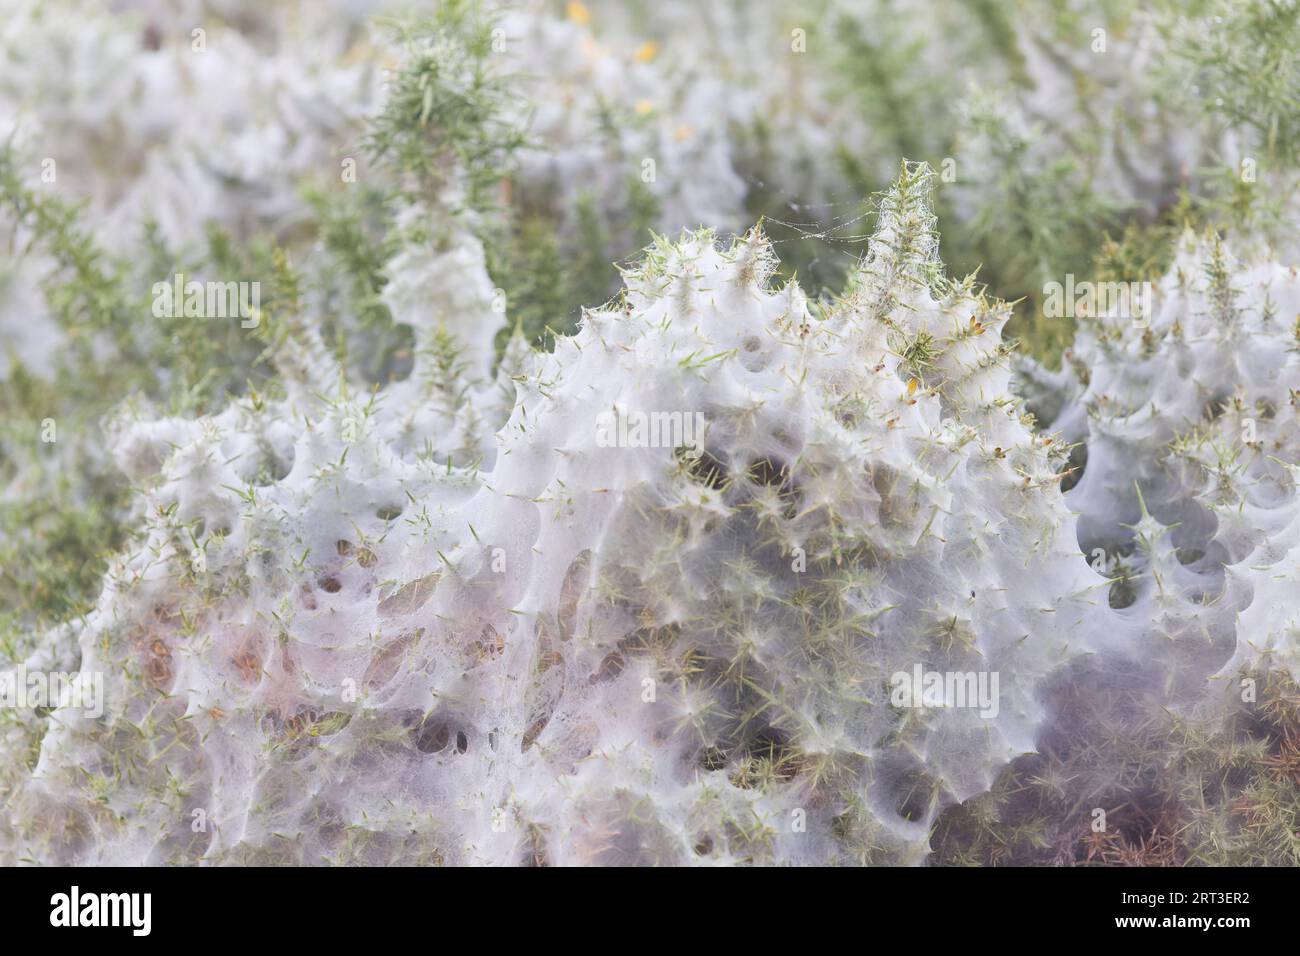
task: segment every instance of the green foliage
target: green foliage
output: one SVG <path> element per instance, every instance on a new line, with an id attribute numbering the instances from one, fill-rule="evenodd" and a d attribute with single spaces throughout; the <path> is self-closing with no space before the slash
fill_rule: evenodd
<path id="1" fill-rule="evenodd" d="M 493 40 L 493 22 L 482 5 L 464 0 L 447 0 L 426 20 L 381 22 L 405 52 L 405 61 L 393 78 L 385 105 L 373 122 L 366 144 L 374 159 L 390 162 L 408 178 L 405 188 L 424 198 L 438 197 L 449 187 L 464 190 L 466 204 L 481 209 L 502 177 L 502 170 L 512 152 L 525 142 L 518 128 L 505 119 L 503 108 L 509 94 L 509 84 L 490 68 Z"/>
<path id="2" fill-rule="evenodd" d="M 123 531 L 114 517 L 126 500 L 124 482 L 104 470 L 89 448 L 98 436 L 107 397 L 132 387 L 156 386 L 155 366 L 140 360 L 132 320 L 148 308 L 143 299 L 133 303 L 126 291 L 119 267 L 104 256 L 78 222 L 79 209 L 53 196 L 41 194 L 27 184 L 11 147 L 0 148 L 0 206 L 12 224 L 11 249 L 20 225 L 28 231 L 20 257 L 35 251 L 48 257 L 53 267 L 42 283 L 50 313 L 65 329 L 67 343 L 49 381 L 15 363 L 0 385 L 0 485 L 12 489 L 0 505 L 0 592 L 0 634 L 10 627 L 44 627 L 87 610 L 99 590 L 107 553 L 121 542 Z M 120 365 L 100 363 L 94 354 L 95 337 L 103 334 L 136 358 Z M 45 420 L 53 421 L 56 443 L 41 441 Z"/>
<path id="3" fill-rule="evenodd" d="M 1194 70 L 1185 87 L 1199 99 L 1198 105 L 1227 128 L 1252 133 L 1261 150 L 1260 161 L 1266 166 L 1284 164 L 1294 167 L 1300 158 L 1300 7 L 1288 0 L 1227 0 L 1209 5 L 1208 16 L 1180 29 L 1169 27 L 1174 34 L 1173 55 Z M 1177 13 L 1185 17 L 1188 11 L 1180 8 Z"/>
<path id="4" fill-rule="evenodd" d="M 1125 223 L 1117 238 L 1107 232 L 1095 259 L 1095 275 L 1098 282 L 1158 281 L 1172 264 L 1178 237 L 1184 229 L 1192 226 L 1195 218 L 1190 200 L 1185 196 L 1179 203 L 1153 222 L 1145 223 L 1134 220 Z"/>
<path id="5" fill-rule="evenodd" d="M 600 208 L 595 197 L 587 193 L 578 199 L 576 238 L 566 241 L 557 233 L 555 221 L 546 209 L 517 208 L 506 224 L 486 237 L 490 273 L 505 292 L 512 328 L 499 333 L 498 350 L 517 326 L 534 345 L 548 346 L 556 335 L 570 335 L 577 327 L 583 307 L 594 307 L 607 301 L 619 290 L 619 273 L 612 263 L 633 256 L 645 242 L 659 210 L 655 196 L 637 177 L 629 177 L 627 206 L 615 216 Z"/>
<path id="6" fill-rule="evenodd" d="M 81 208 L 29 185 L 11 148 L 0 149 L 0 209 L 7 213 L 16 237 L 21 226 L 25 240 L 21 255 L 44 256 L 53 264 L 42 284 L 47 306 L 67 337 L 48 380 L 18 365 L 0 385 L 0 482 L 15 491 L 0 506 L 0 600 L 11 622 L 43 627 L 86 611 L 97 595 L 108 555 L 118 548 L 127 535 L 129 495 L 126 483 L 102 454 L 104 423 L 120 404 L 132 397 L 152 402 L 174 414 L 193 414 L 218 409 L 252 382 L 267 388 L 270 372 L 263 338 L 234 320 L 154 317 L 151 305 L 153 281 L 169 281 L 176 272 L 223 281 L 260 281 L 263 307 L 270 314 L 290 299 L 284 253 L 269 238 L 239 242 L 215 226 L 209 229 L 207 247 L 190 263 L 180 262 L 152 227 L 146 226 L 137 263 L 110 258 L 81 224 Z M 51 445 L 41 441 L 42 423 L 52 419 L 58 438 Z"/>
<path id="7" fill-rule="evenodd" d="M 329 304 L 321 334 L 333 346 L 340 365 L 372 384 L 383 384 L 410 371 L 414 335 L 409 327 L 397 325 L 381 295 L 387 282 L 386 265 L 399 247 L 397 239 L 387 228 L 391 197 L 383 187 L 355 185 L 330 191 L 317 188 L 309 189 L 306 194 L 317 216 L 317 235 L 330 261 L 330 268 L 318 278 L 329 287 L 338 286 L 339 301 Z"/>
<path id="8" fill-rule="evenodd" d="M 131 297 L 124 285 L 121 264 L 111 262 L 100 250 L 90 233 L 79 226 L 80 208 L 54 195 L 41 193 L 31 186 L 10 143 L 0 149 L 0 209 L 7 213 L 12 230 L 11 249 L 22 227 L 29 236 L 20 256 L 36 250 L 53 260 L 53 269 L 46 275 L 43 286 L 50 312 L 67 330 L 73 349 L 86 358 L 92 332 L 105 332 L 113 336 L 120 346 L 130 349 L 134 343 L 133 328 L 136 309 L 144 304 L 144 296 Z"/>
<path id="9" fill-rule="evenodd" d="M 91 406 L 70 404 L 60 391 L 67 375 L 52 383 L 35 377 L 19 365 L 0 386 L 0 484 L 11 489 L 0 504 L 0 636 L 10 628 L 38 630 L 85 612 L 98 594 L 107 557 L 120 546 L 125 532 L 116 517 L 127 502 L 127 489 L 121 477 L 105 472 L 85 453 L 86 433 L 95 434 L 99 427 Z M 70 460 L 59 457 L 55 445 L 40 441 L 44 419 L 54 418 L 59 443 L 81 445 Z"/>
<path id="10" fill-rule="evenodd" d="M 923 122 L 920 118 L 933 115 L 945 92 L 941 81 L 925 69 L 922 58 L 927 41 L 908 29 L 911 18 L 898 10 L 889 11 L 887 4 L 885 14 L 869 24 L 859 17 L 840 15 L 835 24 L 836 54 L 841 58 L 838 65 L 846 95 L 865 119 L 881 147 L 877 155 L 916 158 L 928 157 L 942 127 Z M 843 152 L 838 158 L 845 165 L 854 181 L 866 181 L 871 175 L 854 156 Z"/>
<path id="11" fill-rule="evenodd" d="M 576 326 L 577 315 L 570 289 L 574 278 L 567 270 L 568 265 L 551 221 L 540 214 L 514 218 L 510 227 L 488 244 L 489 271 L 505 292 L 512 325 L 518 327 L 530 342 L 541 343 L 548 334 L 547 329 L 565 335 Z M 512 329 L 502 328 L 497 340 L 498 350 L 503 349 Z"/>
<path id="12" fill-rule="evenodd" d="M 1043 318 L 1043 286 L 1072 272 L 1085 275 L 1101 250 L 1108 229 L 1118 226 L 1123 206 L 1094 192 L 1087 169 L 1071 156 L 1045 159 L 1032 131 L 1015 128 L 1008 115 L 997 101 L 976 99 L 966 119 L 972 135 L 966 148 L 980 156 L 979 168 L 990 171 L 973 181 L 963 180 L 962 189 L 979 195 L 978 211 L 968 226 L 969 231 L 952 255 L 968 269 L 983 266 L 981 274 L 995 296 L 1009 300 L 1027 299 L 1012 330 L 1038 355 L 1056 355 L 1072 339 L 1073 327 L 1067 320 Z"/>

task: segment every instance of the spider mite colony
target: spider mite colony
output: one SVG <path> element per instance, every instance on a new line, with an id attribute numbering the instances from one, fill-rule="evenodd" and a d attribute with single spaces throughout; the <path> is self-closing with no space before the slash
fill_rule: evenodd
<path id="1" fill-rule="evenodd" d="M 0 31 L 0 851 L 2 864 L 606 865 L 1296 865 L 1300 854 L 1300 211 L 1300 10 L 1290 0 L 904 4 L 882 0 L 441 1 L 414 15 L 386 1 L 16 0 Z"/>

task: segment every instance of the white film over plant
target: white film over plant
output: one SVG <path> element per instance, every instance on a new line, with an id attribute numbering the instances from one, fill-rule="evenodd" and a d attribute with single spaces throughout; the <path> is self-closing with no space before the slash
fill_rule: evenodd
<path id="1" fill-rule="evenodd" d="M 442 0 L 424 21 L 367 26 L 389 3 L 18 2 L 0 28 L 0 223 L 15 254 L 0 272 L 0 864 L 820 864 L 1300 861 L 1292 816 L 1300 715 L 1285 679 L 1300 673 L 1300 326 L 1294 240 L 1267 230 L 1260 193 L 1286 194 L 1289 117 L 1242 95 L 1178 114 L 1170 89 L 1214 90 L 1216 59 L 1284 36 L 1290 5 L 1208 0 L 1223 22 L 1119 3 L 1100 38 L 1061 10 L 1008 20 L 993 4 L 945 4 L 927 21 L 873 0 L 567 3 Z M 1031 311 L 1062 342 L 1015 357 L 1026 317 L 942 261 L 973 270 L 1005 299 L 1042 296 Z M 957 98 L 947 66 L 969 54 L 1006 95 Z M 1229 155 L 1232 192 L 1213 195 L 1195 172 Z M 1268 127 L 1263 141 L 1217 124 L 1226 111 Z M 1249 208 L 1223 240 L 1207 208 Z M 1116 118 L 1127 102 L 1150 102 L 1157 117 Z"/>
<path id="2" fill-rule="evenodd" d="M 349 389 L 309 324 L 296 325 L 275 357 L 289 389 L 283 402 L 258 409 L 249 397 L 210 417 L 127 422 L 116 435 L 116 454 L 148 491 L 146 534 L 113 564 L 97 608 L 60 645 L 68 659 L 109 675 L 103 719 L 68 714 L 28 734 L 41 753 L 34 769 L 7 763 L 5 785 L 14 789 L 4 853 L 54 862 L 446 862 L 450 863 L 919 862 L 939 809 L 987 788 L 1001 765 L 1034 747 L 1040 679 L 1085 649 L 1106 608 L 1102 578 L 1081 561 L 1060 486 L 1061 452 L 1022 421 L 1000 332 L 1010 310 L 942 272 L 930 209 L 931 171 L 908 165 L 883 203 L 868 254 L 834 304 L 811 305 L 796 283 L 773 284 L 773 251 L 759 230 L 723 245 L 707 230 L 656 243 L 625 275 L 625 293 L 548 352 L 511 351 L 516 363 L 465 392 L 477 406 L 479 462 L 459 465 L 413 450 L 460 433 L 418 414 L 420 371 L 374 401 Z M 704 416 L 703 450 L 599 443 L 595 418 L 619 402 L 633 408 L 686 408 Z M 890 678 L 920 662 L 930 671 L 997 673 L 997 707 L 891 707 Z M 264 455 L 279 479 L 250 485 Z M 203 526 L 197 565 L 186 528 Z M 513 404 L 493 406 L 506 382 L 515 390 Z"/>

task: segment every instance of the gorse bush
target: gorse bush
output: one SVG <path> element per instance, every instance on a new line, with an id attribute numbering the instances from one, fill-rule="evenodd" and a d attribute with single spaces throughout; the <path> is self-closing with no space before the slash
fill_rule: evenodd
<path id="1" fill-rule="evenodd" d="M 421 19 L 375 4 L 157 4 L 115 12 L 69 0 L 20 4 L 0 30 L 0 217 L 10 254 L 0 268 L 0 693 L 0 859 L 6 863 L 857 864 L 1294 864 L 1297 715 L 1297 434 L 1296 6 L 1286 2 L 939 4 L 924 18 L 893 2 L 440 3 Z M 64 676 L 39 702 L 15 692 L 31 674 Z"/>

